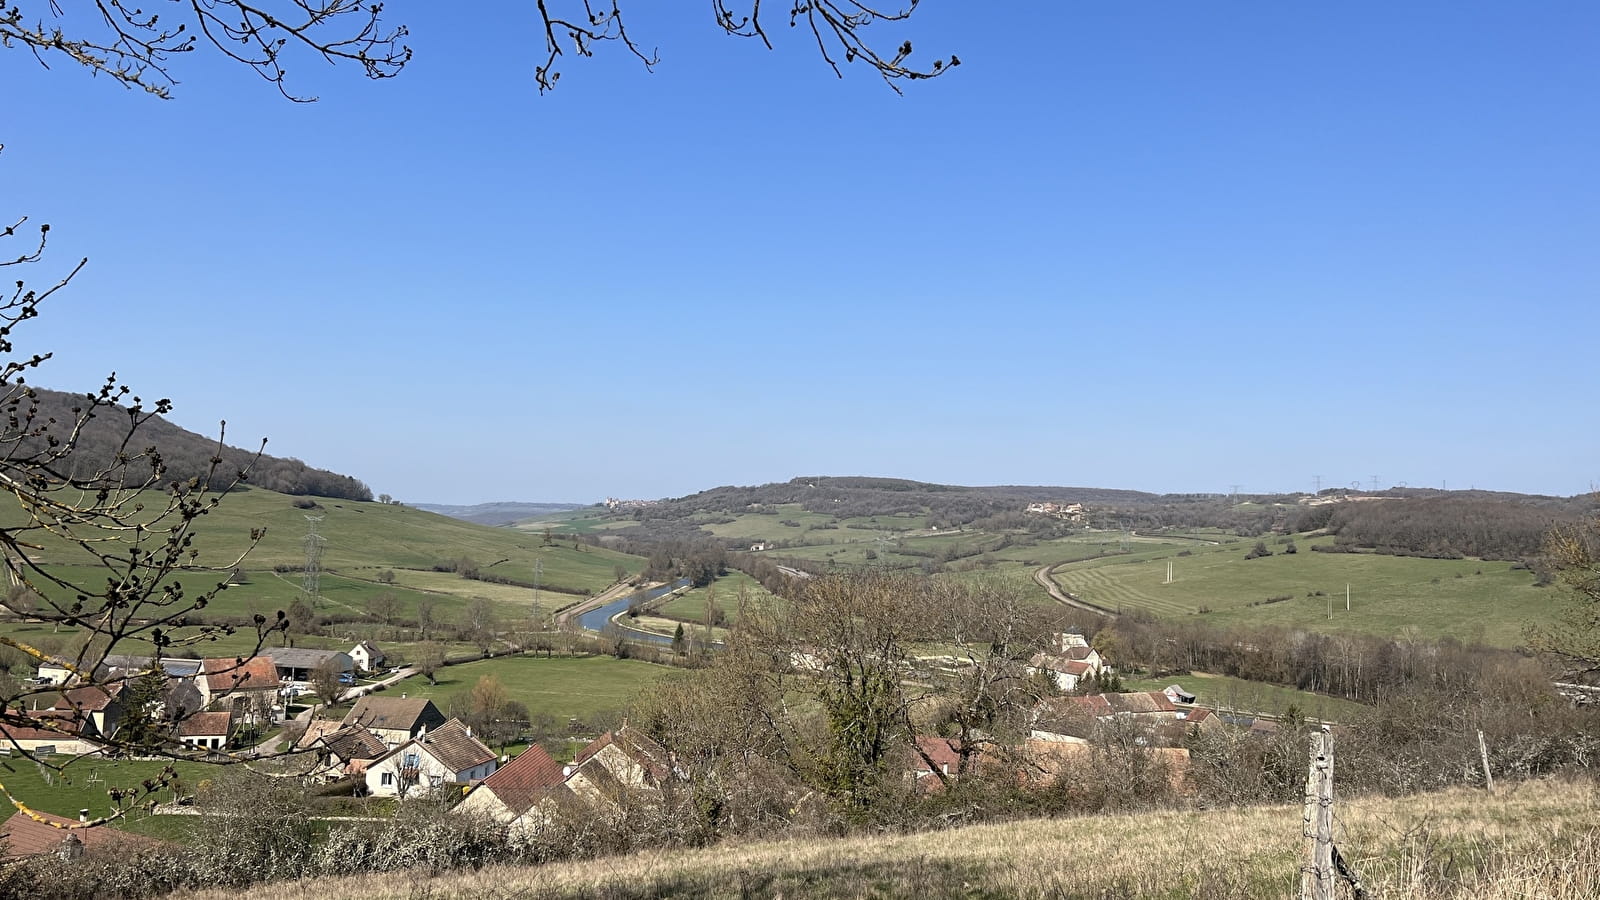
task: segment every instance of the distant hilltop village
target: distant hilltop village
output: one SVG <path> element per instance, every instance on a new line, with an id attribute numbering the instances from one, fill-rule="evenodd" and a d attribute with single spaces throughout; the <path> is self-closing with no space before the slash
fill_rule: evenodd
<path id="1" fill-rule="evenodd" d="M 1047 515 L 1070 521 L 1082 521 L 1084 517 L 1084 506 L 1078 503 L 1068 504 L 1060 504 L 1052 502 L 1037 502 L 1026 505 L 1025 512 L 1030 514 Z"/>
<path id="2" fill-rule="evenodd" d="M 604 501 L 604 506 L 608 509 L 614 510 L 619 509 L 632 509 L 643 508 L 657 505 L 659 501 L 653 500 L 631 499 L 622 499 L 607 497 Z"/>

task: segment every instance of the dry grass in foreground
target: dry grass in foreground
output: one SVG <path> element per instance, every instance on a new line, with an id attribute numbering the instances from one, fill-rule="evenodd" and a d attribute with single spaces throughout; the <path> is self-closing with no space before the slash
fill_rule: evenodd
<path id="1" fill-rule="evenodd" d="M 504 866 L 434 876 L 413 872 L 276 884 L 241 893 L 223 891 L 183 894 L 189 900 L 412 900 L 456 898 L 558 898 L 608 900 L 663 897 L 1026 898 L 1213 898 L 1292 898 L 1298 878 L 1300 808 L 1266 807 L 1239 810 L 1183 811 L 1013 822 L 918 834 L 753 843 L 692 851 L 651 853 L 539 867 Z M 1361 798 L 1341 802 L 1338 842 L 1379 897 L 1412 900 L 1591 900 L 1600 896 L 1600 787 L 1590 780 L 1552 780 L 1503 786 L 1494 796 L 1467 789 L 1403 798 Z"/>

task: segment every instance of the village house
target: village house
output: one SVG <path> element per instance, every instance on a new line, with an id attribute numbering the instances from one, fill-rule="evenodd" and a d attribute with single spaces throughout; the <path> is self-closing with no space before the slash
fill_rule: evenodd
<path id="1" fill-rule="evenodd" d="M 62 685 L 75 678 L 75 665 L 62 656 L 52 656 L 40 662 L 37 668 L 36 677 L 41 684 Z"/>
<path id="2" fill-rule="evenodd" d="M 944 790 L 946 781 L 956 779 L 960 774 L 960 755 L 957 742 L 942 737 L 918 736 L 915 741 L 915 746 L 908 750 L 909 763 L 907 769 L 907 776 L 915 785 L 919 793 L 936 793 Z"/>
<path id="3" fill-rule="evenodd" d="M 445 724 L 446 718 L 430 700 L 422 698 L 388 697 L 369 694 L 360 697 L 340 725 L 359 725 L 368 729 L 387 745 L 392 748 Z"/>
<path id="4" fill-rule="evenodd" d="M 313 721 L 295 745 L 297 749 L 317 751 L 318 757 L 315 767 L 307 775 L 327 781 L 336 781 L 346 778 L 359 778 L 364 781 L 366 769 L 371 763 L 387 754 L 390 748 L 375 734 L 362 725 L 345 725 L 327 720 Z"/>
<path id="5" fill-rule="evenodd" d="M 190 747 L 213 750 L 222 750 L 227 748 L 234 724 L 232 713 L 227 711 L 197 713 L 188 716 L 178 722 L 177 735 L 180 742 Z"/>
<path id="6" fill-rule="evenodd" d="M 452 783 L 466 785 L 486 778 L 497 769 L 497 755 L 471 734 L 471 729 L 456 719 L 450 719 L 444 724 L 396 747 L 366 767 L 364 776 L 367 792 L 373 796 L 405 797 L 439 790 Z"/>
<path id="7" fill-rule="evenodd" d="M 49 710 L 70 713 L 79 724 L 81 736 L 92 739 L 108 739 L 115 733 L 122 717 L 123 707 L 120 698 L 123 686 L 121 682 L 107 684 L 93 684 L 67 690 L 56 697 Z"/>
<path id="8" fill-rule="evenodd" d="M 0 724 L 0 753 L 7 754 L 17 750 L 39 755 L 57 754 L 79 756 L 97 752 L 99 746 L 82 736 L 83 724 L 82 718 L 70 710 L 42 710 L 26 714 L 29 724 Z"/>
<path id="9" fill-rule="evenodd" d="M 355 645 L 348 654 L 359 672 L 375 672 L 382 668 L 387 659 L 383 651 L 370 642 L 363 640 Z"/>
<path id="10" fill-rule="evenodd" d="M 1050 787 L 1090 761 L 1093 749 L 1085 743 L 1069 743 L 1030 738 L 1025 740 L 1020 751 L 1021 766 L 1020 781 L 1034 789 Z M 1141 750 L 1153 764 L 1166 766 L 1174 787 L 1181 790 L 1187 782 L 1191 753 L 1182 747 L 1149 747 Z"/>
<path id="11" fill-rule="evenodd" d="M 499 768 L 469 793 L 465 800 L 454 809 L 457 814 L 483 817 L 503 825 L 525 828 L 542 821 L 549 811 L 545 806 L 556 801 L 558 793 L 571 799 L 571 792 L 563 786 L 567 774 L 563 766 L 535 743 L 526 751 Z M 540 811 L 529 815 L 538 806 Z"/>
<path id="12" fill-rule="evenodd" d="M 581 751 L 570 766 L 565 767 L 565 784 L 579 800 L 587 803 L 606 802 L 614 805 L 625 801 L 630 793 L 654 794 L 667 779 L 676 773 L 668 752 L 653 739 L 624 724 L 619 730 L 604 734 Z"/>
<path id="13" fill-rule="evenodd" d="M 1028 674 L 1048 676 L 1060 690 L 1067 691 L 1075 690 L 1087 680 L 1109 671 L 1098 651 L 1091 647 L 1080 632 L 1069 631 L 1053 635 L 1052 647 L 1048 650 L 1037 653 L 1028 662 Z"/>
<path id="14" fill-rule="evenodd" d="M 280 702 L 281 684 L 274 661 L 264 656 L 258 656 L 243 660 L 232 658 L 208 658 L 203 660 L 202 675 L 196 682 L 201 691 L 203 706 L 218 709 L 225 707 L 239 712 L 241 721 L 256 724 L 270 722 Z"/>
<path id="15" fill-rule="evenodd" d="M 659 797 L 661 786 L 666 779 L 681 775 L 671 763 L 669 753 L 655 741 L 624 724 L 620 730 L 604 734 L 580 751 L 573 763 L 560 768 L 560 781 L 549 788 L 536 788 L 531 794 L 511 792 L 505 808 L 510 811 L 527 799 L 527 806 L 508 824 L 512 832 L 529 832 L 545 826 L 558 808 L 581 810 L 590 815 L 621 810 L 640 802 L 650 802 Z M 545 781 L 556 776 L 536 760 L 524 778 Z M 485 800 L 473 809 L 499 815 L 498 803 Z"/>
<path id="16" fill-rule="evenodd" d="M 1163 689 L 1163 693 L 1173 704 L 1192 704 L 1196 702 L 1197 698 L 1194 694 L 1189 692 L 1180 685 L 1175 683 Z"/>
<path id="17" fill-rule="evenodd" d="M 1055 698 L 1035 707 L 1029 736 L 1038 741 L 1085 744 L 1101 723 L 1124 722 L 1138 729 L 1140 742 L 1151 747 L 1179 747 L 1188 735 L 1195 732 L 1207 733 L 1224 727 L 1220 718 L 1209 708 L 1176 706 L 1162 691 L 1102 694 Z"/>

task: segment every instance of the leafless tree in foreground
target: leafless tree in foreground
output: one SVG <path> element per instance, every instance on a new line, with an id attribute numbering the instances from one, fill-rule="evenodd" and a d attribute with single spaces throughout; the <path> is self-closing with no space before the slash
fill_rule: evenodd
<path id="1" fill-rule="evenodd" d="M 10 733 L 60 734 L 63 742 L 77 739 L 95 708 L 114 698 L 127 710 L 120 727 L 94 736 L 104 755 L 239 761 L 225 752 L 187 747 L 175 738 L 177 719 L 197 712 L 198 704 L 178 699 L 162 689 L 161 657 L 235 633 L 236 626 L 203 622 L 197 617 L 230 583 L 232 573 L 263 535 L 254 529 L 245 545 L 220 556 L 197 545 L 197 525 L 246 477 L 248 466 L 222 473 L 222 438 L 206 472 L 183 480 L 171 479 L 159 450 L 143 443 L 143 426 L 172 407 L 166 398 L 148 404 L 111 375 L 96 391 L 84 394 L 64 421 L 44 413 L 28 378 L 51 354 L 19 355 L 13 342 L 15 331 L 83 269 L 83 260 L 44 288 L 35 289 L 19 278 L 0 300 L 0 492 L 16 503 L 0 516 L 0 563 L 12 588 L 0 600 L 0 612 L 9 618 L 71 629 L 77 635 L 74 648 L 55 657 L 10 635 L 0 635 L 0 643 L 35 665 L 49 663 L 66 669 L 70 682 L 60 685 L 9 679 L 0 684 L 0 724 Z M 30 230 L 25 217 L 0 230 L 0 269 L 40 263 L 49 237 L 48 224 Z M 122 809 L 170 784 L 171 771 L 161 777 L 110 793 Z M 91 462 L 84 445 L 91 430 L 103 436 L 109 421 L 116 443 L 108 462 Z M 286 620 L 281 611 L 275 619 L 254 616 L 255 647 L 234 666 L 240 668 Z M 4 739 L 7 749 L 57 769 L 70 765 L 35 755 L 17 740 Z M 26 808 L 0 782 L 0 790 L 21 810 Z M 95 577 L 81 577 L 84 567 L 96 571 Z"/>
<path id="2" fill-rule="evenodd" d="M 287 61 L 296 58 L 359 66 L 367 77 L 378 80 L 398 75 L 411 59 L 407 27 L 386 22 L 384 4 L 367 0 L 152 0 L 140 7 L 109 0 L 0 0 L 0 46 L 28 49 L 43 65 L 66 59 L 124 85 L 167 98 L 178 81 L 171 66 L 179 56 L 207 46 L 254 71 L 287 98 L 300 103 L 316 99 L 289 89 Z M 768 26 L 786 24 L 807 34 L 828 66 L 842 78 L 841 64 L 861 63 L 874 71 L 898 94 L 900 81 L 933 78 L 961 64 L 953 53 L 922 67 L 911 65 L 912 43 L 902 37 L 892 51 L 878 49 L 869 38 L 869 26 L 906 22 L 920 1 L 910 0 L 904 8 L 875 7 L 855 0 L 791 0 L 786 9 L 763 8 L 762 0 L 712 0 L 713 22 L 728 35 L 759 40 L 770 49 L 774 46 Z M 660 61 L 655 50 L 646 51 L 629 33 L 620 0 L 535 0 L 545 61 L 535 66 L 535 81 L 541 93 L 554 88 L 560 77 L 556 61 L 568 54 L 589 58 L 603 43 L 618 43 L 650 70 Z"/>
<path id="3" fill-rule="evenodd" d="M 761 0 L 730 4 L 724 0 L 712 0 L 715 24 L 730 36 L 758 39 L 770 50 L 774 45 L 766 28 L 775 17 L 792 28 L 805 28 L 827 65 L 842 79 L 841 63 L 862 63 L 877 72 L 892 89 L 899 93 L 898 81 L 926 79 L 940 75 L 961 64 L 957 55 L 935 60 L 923 69 L 907 63 L 913 51 L 910 40 L 902 40 L 893 53 L 880 52 L 866 39 L 869 25 L 902 22 L 910 18 L 920 0 L 912 0 L 902 9 L 881 8 L 850 0 L 791 0 L 787 10 L 774 14 L 770 7 L 764 11 Z M 649 70 L 660 61 L 655 51 L 645 52 L 628 32 L 620 1 L 579 0 L 562 5 L 550 0 L 537 0 L 548 55 L 544 64 L 536 67 L 535 78 L 541 93 L 554 88 L 561 75 L 555 67 L 558 58 L 569 50 L 579 56 L 592 56 L 599 44 L 610 41 L 620 44 Z"/>
<path id="4" fill-rule="evenodd" d="M 1560 572 L 1560 581 L 1569 593 L 1568 602 L 1554 623 L 1531 626 L 1527 632 L 1534 648 L 1550 653 L 1561 661 L 1564 679 L 1593 682 L 1600 674 L 1600 519 L 1591 519 L 1575 525 L 1558 525 L 1548 532 L 1544 548 L 1547 559 Z"/>

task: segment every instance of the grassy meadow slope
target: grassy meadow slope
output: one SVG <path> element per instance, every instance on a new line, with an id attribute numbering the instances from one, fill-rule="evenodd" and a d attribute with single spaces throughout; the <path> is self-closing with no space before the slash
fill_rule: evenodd
<path id="1" fill-rule="evenodd" d="M 1275 900 L 1293 895 L 1298 878 L 1302 810 L 1298 805 L 1239 809 L 1172 811 L 1002 823 L 924 833 L 791 840 L 641 854 L 535 867 L 502 866 L 434 876 L 418 872 L 285 883 L 243 891 L 211 891 L 179 895 L 188 900 L 318 900 L 329 897 L 393 900 L 495 897 L 598 898 L 823 897 L 856 898 L 1154 898 L 1212 900 Z M 1548 781 L 1506 785 L 1494 796 L 1466 788 L 1413 797 L 1341 799 L 1335 841 L 1377 895 L 1397 900 L 1509 900 L 1514 897 L 1571 900 L 1600 896 L 1600 792 L 1592 781 Z"/>
<path id="2" fill-rule="evenodd" d="M 680 670 L 644 661 L 603 656 L 548 659 L 524 656 L 513 656 L 449 666 L 436 673 L 437 685 L 418 674 L 391 686 L 388 695 L 432 698 L 441 709 L 447 708 L 449 698 L 472 687 L 481 677 L 493 675 L 504 685 L 510 697 L 527 705 L 531 715 L 549 714 L 562 729 L 573 718 L 586 721 L 598 713 L 612 713 L 619 717 L 646 686 L 658 678 L 671 677 Z"/>
<path id="3" fill-rule="evenodd" d="M 1086 600 L 1111 609 L 1146 611 L 1167 619 L 1202 614 L 1208 621 L 1290 626 L 1328 632 L 1346 631 L 1396 635 L 1409 625 L 1427 637 L 1444 637 L 1503 646 L 1519 644 L 1524 623 L 1549 618 L 1564 599 L 1559 589 L 1535 587 L 1532 574 L 1504 561 L 1429 559 L 1362 553 L 1312 553 L 1311 547 L 1331 539 L 1298 540 L 1298 553 L 1284 554 L 1285 545 L 1268 542 L 1272 557 L 1244 559 L 1254 541 L 1184 548 L 1190 555 L 1179 557 L 1176 550 L 1165 548 L 1072 563 L 1057 568 L 1054 578 L 1066 590 Z M 1345 585 L 1351 588 L 1351 611 L 1345 611 Z M 1165 583 L 1168 562 L 1173 566 L 1173 583 Z"/>
<path id="4" fill-rule="evenodd" d="M 433 566 L 468 558 L 487 576 L 502 576 L 525 584 L 533 581 L 535 564 L 542 566 L 540 605 L 546 612 L 614 583 L 618 571 L 631 575 L 642 570 L 644 560 L 604 548 L 545 541 L 544 536 L 478 525 L 399 505 L 318 498 L 296 498 L 257 488 L 227 496 L 219 507 L 199 520 L 195 527 L 202 565 L 226 565 L 247 545 L 252 529 L 265 528 L 265 537 L 242 563 L 243 581 L 222 592 L 206 612 L 212 616 L 239 617 L 285 610 L 299 597 L 309 515 L 322 517 L 316 527 L 323 540 L 320 613 L 353 622 L 365 620 L 368 601 L 384 592 L 396 597 L 398 619 L 411 619 L 424 599 L 434 602 L 438 619 L 455 620 L 472 598 L 488 598 L 504 619 L 525 614 L 534 601 L 531 588 L 465 579 L 451 572 L 433 572 Z M 44 537 L 33 559 L 74 584 L 104 583 L 104 571 L 89 565 L 81 550 Z M 178 578 L 191 595 L 218 582 L 218 574 L 197 572 Z M 243 635 L 208 646 L 207 652 L 241 652 L 254 642 Z M 22 513 L 16 506 L 0 507 L 0 527 L 22 523 Z M 11 623 L 0 628 L 36 637 L 37 627 Z M 63 596 L 62 588 L 40 584 L 46 596 Z M 316 509 L 300 508 L 309 499 L 315 499 Z M 306 638 L 305 646 L 318 646 L 318 638 Z M 379 581 L 393 571 L 393 584 Z"/>

